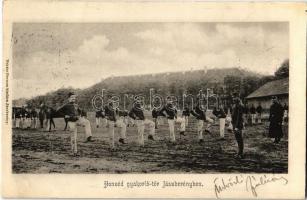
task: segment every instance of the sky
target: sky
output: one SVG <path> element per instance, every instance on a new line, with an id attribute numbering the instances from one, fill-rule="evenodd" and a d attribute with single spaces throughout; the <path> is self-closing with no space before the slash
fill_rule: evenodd
<path id="1" fill-rule="evenodd" d="M 263 74 L 272 74 L 289 55 L 289 30 L 288 23 L 276 22 L 254 23 L 147 23 L 14 23 L 13 28 L 13 99 L 34 97 L 64 87 L 84 88 L 89 87 L 107 77 L 127 75 L 193 70 L 206 68 L 224 68 L 239 67 Z"/>

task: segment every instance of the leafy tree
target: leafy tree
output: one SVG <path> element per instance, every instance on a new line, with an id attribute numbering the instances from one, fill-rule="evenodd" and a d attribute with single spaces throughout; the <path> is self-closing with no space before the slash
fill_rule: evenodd
<path id="1" fill-rule="evenodd" d="M 276 79 L 280 79 L 289 77 L 289 59 L 286 59 L 276 71 L 275 73 L 275 77 Z"/>

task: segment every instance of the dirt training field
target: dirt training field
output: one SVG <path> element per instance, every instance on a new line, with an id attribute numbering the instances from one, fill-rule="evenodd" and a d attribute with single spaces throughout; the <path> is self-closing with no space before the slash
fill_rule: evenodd
<path id="1" fill-rule="evenodd" d="M 249 126 L 244 130 L 245 154 L 245 158 L 241 160 L 233 158 L 237 151 L 237 145 L 235 139 L 234 134 L 226 131 L 225 136 L 226 140 L 219 140 L 219 127 L 217 122 L 212 128 L 212 136 L 204 132 L 205 143 L 199 144 L 198 142 L 195 123 L 195 119 L 191 116 L 186 135 L 179 140 L 179 132 L 176 130 L 176 144 L 169 143 L 169 136 L 168 125 L 166 121 L 156 130 L 155 141 L 151 141 L 147 140 L 147 129 L 145 129 L 145 147 L 139 147 L 136 142 L 137 138 L 137 134 L 136 127 L 127 127 L 127 140 L 128 144 L 121 145 L 117 142 L 119 137 L 118 129 L 116 127 L 116 150 L 110 150 L 109 145 L 109 138 L 105 128 L 102 127 L 96 128 L 94 115 L 92 113 L 89 117 L 91 122 L 93 137 L 95 141 L 91 143 L 85 143 L 84 128 L 80 126 L 78 137 L 78 149 L 81 156 L 75 157 L 71 156 L 70 137 L 69 131 L 63 131 L 64 127 L 64 119 L 55 119 L 57 131 L 47 132 L 44 130 L 13 130 L 13 152 L 12 157 L 13 163 L 13 173 L 222 173 L 233 173 L 237 172 L 244 173 L 287 173 L 288 169 L 288 146 L 287 127 L 284 128 L 286 135 L 279 144 L 273 144 L 271 140 L 263 135 L 268 132 L 266 125 Z"/>

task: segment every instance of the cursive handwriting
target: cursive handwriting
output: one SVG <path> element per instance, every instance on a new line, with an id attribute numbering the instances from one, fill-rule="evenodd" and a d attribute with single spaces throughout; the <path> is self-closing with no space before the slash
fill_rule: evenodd
<path id="1" fill-rule="evenodd" d="M 256 197 L 258 196 L 257 192 L 257 188 L 258 188 L 261 186 L 265 185 L 269 183 L 280 181 L 283 181 L 285 186 L 288 182 L 288 181 L 285 177 L 281 176 L 280 177 L 272 176 L 263 175 L 263 176 L 258 177 L 252 176 L 248 176 L 246 179 L 246 190 L 251 192 L 254 197 Z"/>
<path id="2" fill-rule="evenodd" d="M 219 194 L 226 190 L 231 188 L 239 184 L 242 184 L 244 181 L 244 179 L 242 175 L 238 176 L 233 177 L 235 178 L 232 177 L 226 180 L 223 179 L 225 178 L 215 178 L 214 181 L 214 185 L 215 195 L 218 199 L 219 198 Z"/>
<path id="3" fill-rule="evenodd" d="M 253 175 L 244 177 L 243 175 L 236 175 L 238 176 L 231 177 L 227 179 L 223 178 L 215 178 L 214 181 L 214 189 L 216 198 L 220 198 L 221 193 L 222 193 L 227 190 L 231 190 L 234 186 L 241 185 L 245 183 L 245 187 L 247 192 L 251 192 L 254 197 L 258 197 L 257 189 L 261 186 L 263 186 L 270 183 L 277 182 L 282 182 L 284 186 L 285 185 L 289 182 L 288 181 L 285 177 L 281 176 L 271 175 L 263 175 L 259 176 Z"/>

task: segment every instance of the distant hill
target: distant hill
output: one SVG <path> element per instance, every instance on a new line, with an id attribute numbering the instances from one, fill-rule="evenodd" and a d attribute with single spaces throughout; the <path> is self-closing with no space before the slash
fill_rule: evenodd
<path id="1" fill-rule="evenodd" d="M 101 90 L 105 88 L 105 96 L 110 96 L 113 94 L 119 95 L 130 94 L 134 95 L 137 94 L 147 94 L 149 97 L 149 91 L 152 87 L 156 93 L 163 95 L 171 94 L 180 97 L 182 96 L 183 92 L 190 94 L 197 94 L 200 89 L 204 91 L 208 88 L 213 88 L 216 93 L 230 93 L 229 86 L 226 92 L 225 89 L 225 77 L 228 77 L 230 81 L 235 78 L 240 80 L 240 89 L 248 86 L 247 90 L 251 91 L 245 91 L 243 96 L 247 96 L 251 92 L 258 88 L 264 76 L 253 72 L 238 68 L 228 68 L 224 69 L 218 69 L 200 70 L 152 74 L 127 76 L 109 77 L 104 79 L 100 82 L 88 88 L 82 90 L 71 88 L 63 88 L 51 93 L 33 98 L 27 101 L 30 104 L 37 107 L 41 101 L 45 102 L 50 105 L 56 107 L 65 102 L 68 92 L 75 91 L 78 95 L 78 101 L 79 105 L 87 109 L 91 109 L 91 98 L 96 94 L 101 94 Z M 245 82 L 250 80 L 252 81 L 250 86 Z"/>

